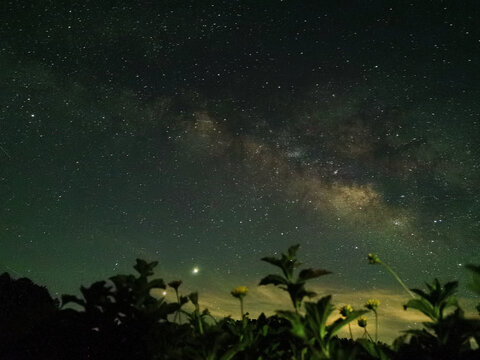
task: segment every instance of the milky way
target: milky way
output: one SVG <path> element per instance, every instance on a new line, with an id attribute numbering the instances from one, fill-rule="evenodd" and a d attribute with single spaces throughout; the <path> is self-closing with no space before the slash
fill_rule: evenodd
<path id="1" fill-rule="evenodd" d="M 254 1 L 172 2 L 73 2 L 70 6 L 41 1 L 8 3 L 1 16 L 0 81 L 0 267 L 48 286 L 52 293 L 75 292 L 79 285 L 130 270 L 136 257 L 159 260 L 159 274 L 167 279 L 182 278 L 189 289 L 200 289 L 206 301 L 221 314 L 235 304 L 228 292 L 240 283 L 253 287 L 270 269 L 258 259 L 284 251 L 290 244 L 301 243 L 300 257 L 308 264 L 323 267 L 335 273 L 316 284 L 346 300 L 375 291 L 398 305 L 401 290 L 383 270 L 368 265 L 365 254 L 375 251 L 413 287 L 433 278 L 462 280 L 462 296 L 467 297 L 465 264 L 478 262 L 480 151 L 480 95 L 478 69 L 480 40 L 474 31 L 478 5 L 426 2 L 389 6 L 384 1 L 322 2 Z M 273 310 L 265 299 L 277 299 L 265 290 L 252 290 L 255 310 Z"/>

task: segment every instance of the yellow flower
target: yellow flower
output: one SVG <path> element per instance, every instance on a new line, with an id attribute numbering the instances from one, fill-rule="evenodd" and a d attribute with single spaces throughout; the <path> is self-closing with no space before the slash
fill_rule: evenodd
<path id="1" fill-rule="evenodd" d="M 367 325 L 367 318 L 363 317 L 360 317 L 357 322 L 359 327 L 365 328 Z"/>
<path id="2" fill-rule="evenodd" d="M 231 295 L 237 298 L 242 298 L 247 295 L 248 291 L 248 288 L 245 286 L 239 286 L 237 287 L 231 291 Z"/>
<path id="3" fill-rule="evenodd" d="M 380 264 L 381 262 L 377 255 L 373 253 L 369 253 L 368 256 L 368 260 L 370 264 Z"/>
<path id="4" fill-rule="evenodd" d="M 351 305 L 346 305 L 340 308 L 340 314 L 344 317 L 346 317 L 355 310 L 353 308 Z"/>
<path id="5" fill-rule="evenodd" d="M 364 306 L 368 309 L 371 310 L 376 311 L 379 305 L 380 305 L 380 301 L 377 299 L 369 299 Z"/>

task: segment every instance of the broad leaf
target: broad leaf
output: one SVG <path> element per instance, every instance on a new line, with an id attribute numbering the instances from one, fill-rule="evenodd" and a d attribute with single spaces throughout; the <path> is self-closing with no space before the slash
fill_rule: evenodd
<path id="1" fill-rule="evenodd" d="M 126 287 L 130 288 L 134 286 L 135 280 L 135 276 L 131 275 L 117 275 L 109 278 L 114 284 L 117 289 L 128 288 Z"/>
<path id="2" fill-rule="evenodd" d="M 198 292 L 193 292 L 188 295 L 188 299 L 196 306 L 198 306 Z"/>
<path id="3" fill-rule="evenodd" d="M 277 285 L 287 285 L 287 281 L 282 277 L 278 275 L 277 275 L 272 274 L 265 277 L 260 281 L 259 285 L 267 285 L 271 284 L 276 286 Z"/>
<path id="4" fill-rule="evenodd" d="M 307 335 L 305 329 L 302 316 L 297 313 L 289 311 L 277 311 L 276 313 L 281 317 L 285 318 L 286 319 L 290 322 L 291 326 L 291 330 L 290 330 L 294 335 L 303 339 L 307 339 Z"/>
<path id="5" fill-rule="evenodd" d="M 324 275 L 331 274 L 331 272 L 323 269 L 315 269 L 309 268 L 302 270 L 299 274 L 298 279 L 304 281 L 310 279 L 316 278 Z"/>
<path id="6" fill-rule="evenodd" d="M 367 311 L 369 310 L 357 310 L 348 314 L 347 317 L 338 319 L 327 327 L 328 333 L 328 337 L 331 338 L 339 331 L 345 326 L 359 317 L 369 312 Z"/>
<path id="7" fill-rule="evenodd" d="M 298 250 L 300 245 L 299 244 L 295 244 L 297 245 L 290 246 L 287 251 L 287 254 L 290 259 L 292 259 L 296 257 L 296 254 Z"/>
<path id="8" fill-rule="evenodd" d="M 166 287 L 165 282 L 162 280 L 164 279 L 155 279 L 148 282 L 147 287 L 149 289 L 158 288 L 165 289 Z"/>
<path id="9" fill-rule="evenodd" d="M 458 303 L 454 295 L 458 287 L 458 282 L 454 281 L 446 283 L 443 287 L 438 279 L 434 279 L 432 284 L 425 283 L 428 289 L 428 292 L 418 289 L 410 289 L 415 293 L 420 296 L 420 298 L 411 300 L 403 307 L 406 309 L 410 307 L 420 311 L 429 317 L 434 321 L 438 321 L 444 317 L 444 310 L 450 307 L 458 307 Z"/>
<path id="10" fill-rule="evenodd" d="M 434 321 L 438 319 L 438 315 L 436 314 L 434 309 L 430 303 L 426 300 L 422 298 L 418 299 L 413 299 L 403 306 L 406 311 L 408 307 L 409 308 L 412 308 L 417 310 L 421 312 L 430 318 Z"/>
<path id="11" fill-rule="evenodd" d="M 315 303 L 311 302 L 306 302 L 305 305 L 306 313 L 305 317 L 308 324 L 311 329 L 320 339 L 324 339 L 326 335 L 326 323 L 329 317 L 335 308 L 330 302 L 332 297 L 329 295 L 322 298 Z"/>
<path id="12" fill-rule="evenodd" d="M 383 346 L 377 343 L 372 342 L 367 339 L 357 339 L 357 343 L 361 345 L 364 350 L 374 359 L 387 360 L 391 359 L 391 356 L 387 355 L 387 353 L 391 353 L 393 351 L 389 350 L 384 344 Z"/>
<path id="13" fill-rule="evenodd" d="M 141 276 L 142 277 L 147 277 L 153 275 L 153 269 L 158 265 L 158 261 L 153 261 L 155 262 L 148 263 L 144 260 L 140 259 L 136 259 L 136 264 L 134 268 Z"/>
<path id="14" fill-rule="evenodd" d="M 99 281 L 92 284 L 89 288 L 81 287 L 80 290 L 84 298 L 87 305 L 99 305 L 107 303 L 107 299 L 111 294 L 111 287 L 106 285 L 106 281 Z"/>
<path id="15" fill-rule="evenodd" d="M 69 303 L 74 303 L 83 307 L 85 307 L 85 301 L 73 295 L 71 295 L 65 294 L 61 296 L 62 306 L 62 307 Z"/>
<path id="16" fill-rule="evenodd" d="M 271 264 L 278 267 L 283 268 L 283 262 L 279 259 L 272 257 L 262 257 L 261 260 Z"/>

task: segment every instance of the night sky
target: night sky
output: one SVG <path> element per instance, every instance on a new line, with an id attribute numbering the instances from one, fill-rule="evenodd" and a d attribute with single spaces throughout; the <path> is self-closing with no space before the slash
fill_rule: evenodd
<path id="1" fill-rule="evenodd" d="M 238 305 L 228 292 L 240 284 L 252 288 L 245 305 L 252 315 L 290 306 L 277 289 L 255 287 L 259 280 L 274 269 L 259 258 L 283 252 L 289 245 L 300 243 L 299 257 L 306 265 L 324 268 L 335 273 L 311 283 L 320 294 L 332 293 L 337 303 L 348 302 L 358 306 L 368 297 L 379 297 L 385 306 L 395 304 L 399 322 L 411 314 L 400 307 L 406 296 L 393 278 L 380 267 L 367 264 L 366 254 L 373 252 L 395 269 L 410 287 L 421 287 L 424 281 L 461 279 L 461 295 L 468 300 L 466 263 L 480 264 L 480 85 L 480 42 L 479 29 L 480 5 L 475 1 L 217 1 L 11 1 L 2 2 L 0 33 L 0 270 L 27 277 L 49 288 L 52 294 L 76 293 L 79 287 L 121 272 L 131 272 L 136 257 L 159 261 L 158 274 L 166 280 L 184 279 L 184 291 L 199 290 L 201 303 L 219 314 L 233 313 Z"/>

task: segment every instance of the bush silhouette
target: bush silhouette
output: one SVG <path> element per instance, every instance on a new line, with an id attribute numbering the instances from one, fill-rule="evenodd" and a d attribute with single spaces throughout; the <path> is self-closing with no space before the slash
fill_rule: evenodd
<path id="1" fill-rule="evenodd" d="M 14 353 L 18 353 L 24 350 L 27 344 L 31 342 L 32 334 L 38 331 L 41 326 L 52 318 L 58 310 L 58 303 L 50 295 L 46 288 L 36 285 L 29 278 L 12 279 L 8 273 L 4 273 L 0 275 L 0 354 L 8 354 L 13 357 Z"/>
<path id="2" fill-rule="evenodd" d="M 293 273 L 299 262 L 295 256 L 299 245 L 291 247 L 279 258 L 262 259 L 281 268 L 283 275 L 267 275 L 260 284 L 277 284 L 289 293 L 295 311 L 279 311 L 273 317 L 262 314 L 256 319 L 251 319 L 245 314 L 239 322 L 229 317 L 218 319 L 212 317 L 207 309 L 201 309 L 197 291 L 185 297 L 179 294 L 180 279 L 168 283 L 176 292 L 176 301 L 172 303 L 152 296 L 151 290 L 156 288 L 165 289 L 166 285 L 162 278 L 152 278 L 157 263 L 137 259 L 134 268 L 137 274 L 112 276 L 108 281 L 98 281 L 87 287 L 80 287 L 81 297 L 63 294 L 61 308 L 58 301 L 52 298 L 46 289 L 25 278 L 14 280 L 6 273 L 0 275 L 0 360 L 62 360 L 67 359 L 164 360 L 297 359 L 311 360 L 324 359 L 390 359 L 394 360 L 413 359 L 458 359 L 471 360 L 480 358 L 480 351 L 476 345 L 480 343 L 480 320 L 466 318 L 455 297 L 457 282 L 450 282 L 443 285 L 437 280 L 427 286 L 427 291 L 416 289 L 408 290 L 416 296 L 405 304 L 405 308 L 421 311 L 431 319 L 423 324 L 423 328 L 408 331 L 390 346 L 370 338 L 345 339 L 337 337 L 340 329 L 359 319 L 362 326 L 368 326 L 366 320 L 360 318 L 367 310 L 356 310 L 351 306 L 343 306 L 334 320 L 329 319 L 336 309 L 329 294 L 314 302 L 306 302 L 302 313 L 301 306 L 303 297 L 314 294 L 305 289 L 305 281 L 329 273 L 324 270 L 304 269 L 296 278 Z M 181 307 L 190 300 L 194 309 L 188 312 Z M 233 294 L 246 294 L 246 287 L 238 287 Z M 369 310 L 379 302 L 373 301 L 367 302 Z M 184 323 L 179 315 L 184 313 Z M 69 304 L 75 304 L 75 308 L 69 308 Z"/>

